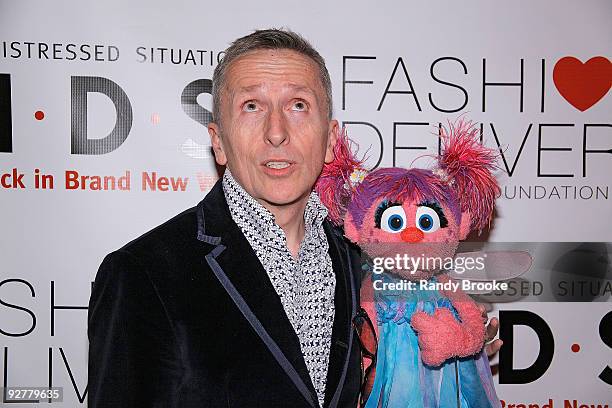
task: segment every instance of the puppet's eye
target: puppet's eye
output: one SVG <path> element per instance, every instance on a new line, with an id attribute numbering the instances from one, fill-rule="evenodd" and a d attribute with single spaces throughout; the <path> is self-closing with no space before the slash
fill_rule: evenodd
<path id="1" fill-rule="evenodd" d="M 381 229 L 385 231 L 393 233 L 397 233 L 401 231 L 405 228 L 406 220 L 406 216 L 404 210 L 401 205 L 389 206 L 382 214 L 380 225 Z"/>
<path id="2" fill-rule="evenodd" d="M 416 226 L 424 232 L 428 233 L 432 233 L 440 228 L 440 219 L 438 213 L 432 208 L 425 206 L 418 206 L 416 214 Z"/>

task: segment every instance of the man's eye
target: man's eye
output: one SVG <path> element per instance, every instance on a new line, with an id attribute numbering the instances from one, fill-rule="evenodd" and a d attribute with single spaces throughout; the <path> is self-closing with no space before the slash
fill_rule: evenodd
<path id="1" fill-rule="evenodd" d="M 257 110 L 257 104 L 254 102 L 246 102 L 243 106 L 243 110 L 249 112 L 253 112 Z"/>
<path id="2" fill-rule="evenodd" d="M 301 101 L 297 101 L 293 103 L 293 105 L 292 109 L 296 111 L 305 111 L 307 108 L 307 106 L 305 102 Z"/>

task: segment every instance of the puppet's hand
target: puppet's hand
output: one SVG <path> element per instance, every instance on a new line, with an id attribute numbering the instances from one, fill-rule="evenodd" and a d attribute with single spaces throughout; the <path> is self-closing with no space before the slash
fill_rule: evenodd
<path id="1" fill-rule="evenodd" d="M 421 311 L 414 313 L 411 319 L 411 325 L 418 334 L 418 340 L 421 351 L 421 357 L 424 363 L 431 366 L 438 366 L 448 359 L 457 355 L 461 348 L 461 343 L 464 336 L 462 326 L 455 318 L 450 310 L 442 307 L 435 310 L 433 316 Z"/>
<path id="2" fill-rule="evenodd" d="M 485 330 L 485 324 L 487 320 L 486 311 L 483 315 L 482 307 L 478 304 L 468 295 L 460 289 L 455 290 L 443 291 L 443 293 L 451 302 L 458 314 L 461 321 L 461 326 L 463 330 L 462 337 L 462 346 L 457 355 L 463 357 L 478 353 L 482 348 L 487 340 L 490 327 Z M 440 282 L 447 282 L 450 278 L 446 275 L 440 275 L 438 278 Z"/>
<path id="3" fill-rule="evenodd" d="M 458 314 L 460 323 L 450 310 L 442 307 L 435 310 L 433 316 L 423 312 L 416 312 L 411 319 L 411 325 L 418 334 L 418 339 L 422 358 L 425 363 L 432 366 L 438 366 L 448 359 L 455 356 L 466 357 L 478 353 L 483 347 L 485 340 L 485 327 L 480 308 L 470 297 L 461 291 L 443 293 L 451 302 Z M 448 276 L 440 276 L 439 281 L 444 282 L 448 280 Z"/>
<path id="4" fill-rule="evenodd" d="M 467 300 L 452 301 L 453 306 L 457 312 L 461 320 L 462 336 L 461 348 L 457 354 L 458 356 L 463 357 L 469 356 L 478 353 L 484 346 L 486 339 L 485 321 L 477 304 L 472 300 L 468 298 Z"/>

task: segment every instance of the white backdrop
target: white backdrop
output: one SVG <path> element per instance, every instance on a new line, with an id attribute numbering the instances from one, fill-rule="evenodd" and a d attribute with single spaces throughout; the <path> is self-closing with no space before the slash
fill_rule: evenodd
<path id="1" fill-rule="evenodd" d="M 87 383 L 86 307 L 93 278 L 104 255 L 200 200 L 217 177 L 204 124 L 211 106 L 210 96 L 203 92 L 221 52 L 230 41 L 257 28 L 288 27 L 306 36 L 325 58 L 332 77 L 336 118 L 348 123 L 349 134 L 370 151 L 370 164 L 408 166 L 419 156 L 437 152 L 433 125 L 463 115 L 483 125 L 484 143 L 502 148 L 506 163 L 501 162 L 503 191 L 490 241 L 567 242 L 611 242 L 612 100 L 608 93 L 611 77 L 612 2 L 607 1 L 471 2 L 384 2 L 346 1 L 299 4 L 275 1 L 238 4 L 193 1 L 165 2 L 0 1 L 0 153 L 0 173 L 8 173 L 0 188 L 0 358 L 3 386 L 64 386 L 64 402 L 53 406 L 82 406 Z M 555 348 L 551 366 L 537 379 L 525 384 L 498 384 L 498 395 L 508 403 L 546 403 L 552 398 L 555 407 L 611 403 L 612 385 L 597 377 L 612 362 L 612 340 L 599 334 L 600 321 L 611 311 L 605 278 L 595 303 L 506 303 L 498 309 L 532 311 L 546 321 L 554 336 Z M 99 191 L 66 188 L 66 171 L 98 176 L 130 174 L 130 189 Z M 521 325 L 513 333 L 514 367 L 529 367 L 540 348 L 535 333 Z M 168 191 L 142 184 L 143 171 L 149 177 L 168 177 Z M 601 56 L 578 71 L 564 65 L 566 56 L 585 61 Z M 36 172 L 53 176 L 53 188 L 36 188 Z M 108 152 L 101 154 L 90 140 L 106 138 Z M 595 101 L 598 92 L 605 96 L 585 109 L 579 101 Z M 427 160 L 420 159 L 412 165 L 427 166 Z M 580 344 L 580 352 L 571 351 L 571 344 Z M 20 173 L 23 187 L 12 176 Z"/>

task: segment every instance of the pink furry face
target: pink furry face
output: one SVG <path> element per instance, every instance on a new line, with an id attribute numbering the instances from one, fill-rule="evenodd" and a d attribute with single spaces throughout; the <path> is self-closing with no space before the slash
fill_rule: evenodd
<path id="1" fill-rule="evenodd" d="M 366 243 L 383 243 L 404 242 L 409 243 L 432 242 L 448 242 L 459 241 L 459 226 L 447 207 L 434 201 L 424 200 L 418 202 L 408 201 L 401 203 L 386 198 L 377 200 L 368 210 L 361 231 L 359 244 Z"/>
<path id="2" fill-rule="evenodd" d="M 397 257 L 395 255 L 417 257 L 421 256 L 446 258 L 454 255 L 461 237 L 461 227 L 457 222 L 448 208 L 433 200 L 407 201 L 400 203 L 385 198 L 376 201 L 368 210 L 361 228 L 359 232 L 358 243 L 372 258 L 381 257 Z M 427 278 L 434 274 L 436 270 L 424 270 L 406 277 L 402 271 L 395 271 L 408 279 L 416 279 Z"/>

